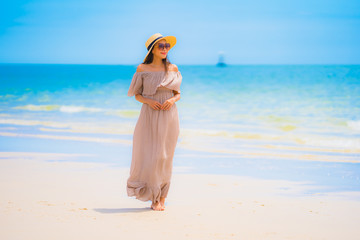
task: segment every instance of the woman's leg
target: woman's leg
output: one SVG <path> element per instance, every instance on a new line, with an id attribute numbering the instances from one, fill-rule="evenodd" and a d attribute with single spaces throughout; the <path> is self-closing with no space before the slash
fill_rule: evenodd
<path id="1" fill-rule="evenodd" d="M 160 202 L 155 202 L 157 203 L 152 202 L 151 208 L 154 210 L 158 211 L 162 211 L 165 209 L 163 208 L 162 207 L 162 206 Z"/>
<path id="2" fill-rule="evenodd" d="M 162 209 L 165 209 L 165 197 L 160 197 L 160 203 L 162 207 Z"/>

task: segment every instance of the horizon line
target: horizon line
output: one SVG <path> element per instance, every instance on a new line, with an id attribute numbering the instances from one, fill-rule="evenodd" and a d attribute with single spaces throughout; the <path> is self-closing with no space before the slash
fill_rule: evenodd
<path id="1" fill-rule="evenodd" d="M 47 65 L 104 65 L 125 66 L 135 66 L 140 64 L 141 63 L 136 63 L 132 64 L 128 63 L 129 64 L 115 63 L 36 63 L 28 62 L 30 63 L 22 62 L 24 63 L 18 62 L 0 62 L 0 64 L 4 65 L 7 64 L 12 64 L 14 65 L 19 64 Z M 360 65 L 360 63 L 236 63 L 234 64 L 226 64 L 226 66 L 230 66 L 249 65 Z M 182 66 L 216 66 L 217 63 L 211 64 L 201 64 L 203 63 L 197 64 L 185 64 L 177 63 L 177 65 Z"/>

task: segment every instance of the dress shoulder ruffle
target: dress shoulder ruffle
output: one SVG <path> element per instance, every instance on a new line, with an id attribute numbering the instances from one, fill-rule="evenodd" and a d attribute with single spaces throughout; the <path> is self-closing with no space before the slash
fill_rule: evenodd
<path id="1" fill-rule="evenodd" d="M 128 96 L 132 96 L 136 94 L 149 95 L 154 95 L 158 87 L 164 87 L 169 89 L 174 90 L 180 93 L 180 87 L 182 80 L 182 76 L 180 71 L 174 72 L 176 71 L 170 71 L 165 75 L 165 71 L 159 72 L 155 72 L 146 71 L 142 72 L 135 72 L 128 92 Z"/>
<path id="2" fill-rule="evenodd" d="M 135 72 L 132 79 L 127 95 L 130 97 L 135 95 L 138 94 L 142 94 L 143 89 L 142 76 L 141 72 Z"/>

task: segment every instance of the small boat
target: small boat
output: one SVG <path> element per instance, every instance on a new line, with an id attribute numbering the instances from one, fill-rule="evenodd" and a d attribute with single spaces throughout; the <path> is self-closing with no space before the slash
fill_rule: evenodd
<path id="1" fill-rule="evenodd" d="M 224 61 L 224 52 L 220 51 L 219 54 L 219 60 L 217 64 L 215 65 L 218 67 L 226 67 L 227 65 Z"/>

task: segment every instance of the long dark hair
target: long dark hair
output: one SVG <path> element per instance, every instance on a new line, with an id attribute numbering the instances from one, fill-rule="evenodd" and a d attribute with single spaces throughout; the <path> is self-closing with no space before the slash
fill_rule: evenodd
<path id="1" fill-rule="evenodd" d="M 153 62 L 153 60 L 154 56 L 152 52 L 153 48 L 152 48 L 144 61 L 143 64 L 149 64 Z M 168 71 L 168 67 L 171 63 L 168 58 L 168 56 L 165 57 L 167 58 L 162 59 L 162 62 L 165 68 L 165 73 L 166 75 Z M 155 47 L 155 43 L 154 46 L 152 47 Z"/>

